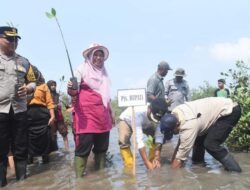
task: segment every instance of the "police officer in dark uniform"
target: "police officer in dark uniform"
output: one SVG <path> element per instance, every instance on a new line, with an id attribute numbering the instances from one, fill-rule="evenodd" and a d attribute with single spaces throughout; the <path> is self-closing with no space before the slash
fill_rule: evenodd
<path id="1" fill-rule="evenodd" d="M 16 177 L 17 180 L 23 180 L 26 176 L 26 172 L 28 149 L 27 145 L 28 141 L 27 116 L 26 117 L 27 105 L 26 95 L 33 92 L 36 86 L 34 73 L 28 60 L 15 52 L 18 44 L 18 40 L 22 38 L 17 33 L 17 28 L 6 26 L 4 26 L 0 28 L 0 186 L 5 186 L 7 183 L 6 177 L 7 171 L 7 157 L 10 147 L 14 157 Z"/>

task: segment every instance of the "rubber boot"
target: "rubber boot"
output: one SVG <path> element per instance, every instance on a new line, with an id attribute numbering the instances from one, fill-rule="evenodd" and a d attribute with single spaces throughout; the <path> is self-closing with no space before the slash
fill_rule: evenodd
<path id="1" fill-rule="evenodd" d="M 106 156 L 106 152 L 102 153 L 95 153 L 94 157 L 95 161 L 95 169 L 98 170 L 105 168 Z"/>
<path id="2" fill-rule="evenodd" d="M 151 162 L 152 162 L 155 156 L 155 152 L 156 144 L 151 144 L 151 146 L 149 150 L 148 156 L 148 160 Z"/>
<path id="3" fill-rule="evenodd" d="M 51 144 L 50 151 L 53 152 L 58 150 L 57 136 L 58 135 L 52 135 L 51 142 Z"/>
<path id="4" fill-rule="evenodd" d="M 87 162 L 88 157 L 87 156 L 85 157 L 75 156 L 75 166 L 76 178 L 82 178 L 85 174 L 85 173 Z"/>
<path id="5" fill-rule="evenodd" d="M 15 160 L 15 166 L 16 180 L 23 180 L 27 177 L 26 176 L 27 160 Z"/>
<path id="6" fill-rule="evenodd" d="M 44 155 L 43 154 L 42 159 L 43 164 L 48 164 L 49 162 L 49 155 Z"/>
<path id="7" fill-rule="evenodd" d="M 34 161 L 33 156 L 29 155 L 28 154 L 28 158 L 27 163 L 28 165 L 33 164 Z"/>
<path id="8" fill-rule="evenodd" d="M 234 160 L 233 156 L 228 153 L 224 158 L 220 160 L 220 161 L 227 171 L 231 171 L 240 172 L 242 171 L 238 163 Z"/>
<path id="9" fill-rule="evenodd" d="M 6 177 L 7 173 L 7 157 L 6 160 L 1 161 L 0 164 L 0 187 L 5 187 L 3 186 L 7 185 L 7 181 Z"/>
<path id="10" fill-rule="evenodd" d="M 124 163 L 124 167 L 132 168 L 133 164 L 133 157 L 132 153 L 130 149 L 130 147 L 125 147 L 127 148 L 120 148 L 120 153 Z"/>

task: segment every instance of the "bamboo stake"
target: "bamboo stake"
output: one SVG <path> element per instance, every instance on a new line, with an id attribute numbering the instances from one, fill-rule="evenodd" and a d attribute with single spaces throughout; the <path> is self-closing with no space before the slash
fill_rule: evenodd
<path id="1" fill-rule="evenodd" d="M 133 138 L 133 144 L 134 142 L 133 151 L 133 174 L 135 177 L 136 173 L 136 136 L 135 121 L 135 115 L 134 106 L 132 106 L 132 122 Z"/>

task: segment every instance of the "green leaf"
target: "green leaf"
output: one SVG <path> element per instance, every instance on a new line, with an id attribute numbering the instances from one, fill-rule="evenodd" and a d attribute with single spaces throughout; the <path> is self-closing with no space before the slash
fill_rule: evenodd
<path id="1" fill-rule="evenodd" d="M 145 141 L 146 147 L 151 148 L 152 148 L 153 141 L 153 137 L 150 135 L 146 136 L 148 137 L 146 143 Z"/>
<path id="2" fill-rule="evenodd" d="M 53 7 L 51 10 L 51 14 L 54 16 L 56 16 L 56 11 Z"/>
<path id="3" fill-rule="evenodd" d="M 54 17 L 53 15 L 48 12 L 45 13 L 48 18 L 51 19 Z"/>
<path id="4" fill-rule="evenodd" d="M 149 134 L 148 139 L 150 142 L 153 142 L 153 137 L 150 135 Z"/>

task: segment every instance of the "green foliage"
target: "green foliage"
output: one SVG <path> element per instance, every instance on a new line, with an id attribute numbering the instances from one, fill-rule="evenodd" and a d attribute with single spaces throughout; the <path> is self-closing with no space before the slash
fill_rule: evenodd
<path id="1" fill-rule="evenodd" d="M 146 147 L 148 148 L 152 148 L 153 142 L 153 138 L 150 134 L 149 136 L 148 134 L 147 139 L 145 143 Z"/>
<path id="2" fill-rule="evenodd" d="M 231 98 L 240 105 L 242 110 L 242 114 L 240 120 L 237 125 L 232 131 L 229 136 L 226 143 L 230 149 L 235 150 L 246 151 L 250 151 L 250 79 L 249 81 L 250 73 L 249 74 L 250 68 L 246 67 L 248 66 L 242 61 L 237 61 L 236 64 L 236 69 L 230 69 L 225 73 L 221 73 L 221 75 L 226 77 L 228 82 L 229 80 L 230 82 Z"/>
<path id="3" fill-rule="evenodd" d="M 53 8 L 51 8 L 51 12 L 45 12 L 46 16 L 50 19 L 55 18 L 55 20 L 60 31 L 60 34 L 62 38 L 66 52 L 68 60 L 69 63 L 72 76 L 74 77 L 74 76 L 73 72 L 70 58 L 66 43 L 64 37 L 59 21 L 56 15 L 56 10 Z"/>
<path id="4" fill-rule="evenodd" d="M 53 7 L 51 10 L 51 14 L 54 16 L 56 16 L 56 11 Z"/>
<path id="5" fill-rule="evenodd" d="M 206 81 L 204 81 L 204 85 L 203 86 L 199 86 L 197 89 L 193 89 L 191 90 L 191 94 L 192 100 L 201 99 L 201 98 L 210 97 L 214 96 L 214 92 L 216 89 L 217 88 L 212 86 Z"/>
<path id="6" fill-rule="evenodd" d="M 112 111 L 115 116 L 116 123 L 118 120 L 120 115 L 125 108 L 118 107 L 118 99 L 116 96 L 111 102 L 112 107 Z"/>
<path id="7" fill-rule="evenodd" d="M 56 11 L 53 7 L 51 10 L 51 12 L 45 12 L 46 16 L 50 19 L 54 18 L 55 16 L 56 18 Z"/>

